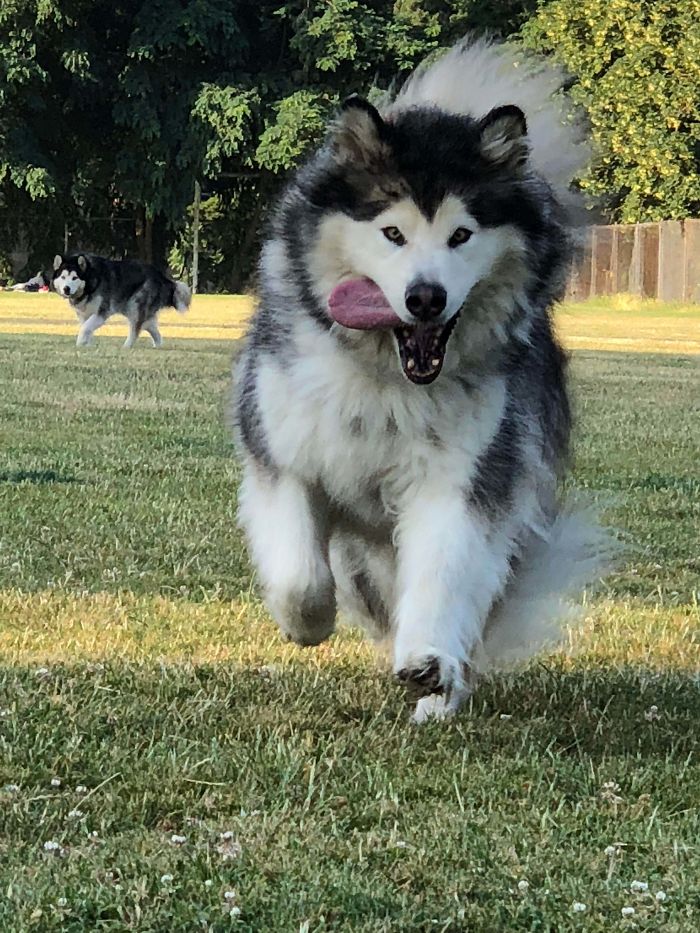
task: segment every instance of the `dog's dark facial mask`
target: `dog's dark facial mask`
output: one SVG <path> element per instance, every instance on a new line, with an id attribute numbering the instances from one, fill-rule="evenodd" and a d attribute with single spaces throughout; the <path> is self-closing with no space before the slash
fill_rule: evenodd
<path id="1" fill-rule="evenodd" d="M 84 293 L 86 285 L 86 275 L 88 267 L 88 261 L 84 255 L 64 259 L 61 255 L 57 255 L 54 260 L 53 269 L 52 287 L 55 292 L 65 298 L 79 299 Z"/>
<path id="2" fill-rule="evenodd" d="M 386 122 L 368 102 L 353 97 L 347 101 L 330 137 L 330 150 L 335 169 L 332 189 L 318 189 L 325 206 L 338 212 L 344 232 L 338 251 L 344 258 L 347 271 L 342 281 L 331 290 L 328 300 L 328 316 L 344 327 L 361 330 L 392 329 L 403 373 L 411 382 L 425 386 L 441 374 L 450 337 L 473 286 L 491 273 L 494 264 L 512 245 L 510 220 L 480 223 L 471 206 L 476 177 L 480 191 L 518 176 L 527 158 L 526 125 L 521 111 L 514 107 L 498 107 L 480 121 L 427 111 L 409 111 L 391 116 Z"/>

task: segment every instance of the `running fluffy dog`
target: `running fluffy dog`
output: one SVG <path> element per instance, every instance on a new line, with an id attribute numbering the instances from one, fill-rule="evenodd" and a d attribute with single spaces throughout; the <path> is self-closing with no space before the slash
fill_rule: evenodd
<path id="1" fill-rule="evenodd" d="M 562 77 L 510 48 L 481 41 L 461 44 L 412 77 L 394 99 L 378 110 L 358 96 L 347 99 L 322 148 L 290 181 L 276 208 L 261 259 L 261 295 L 236 374 L 236 422 L 244 469 L 239 505 L 240 519 L 272 613 L 287 637 L 303 645 L 317 645 L 334 631 L 337 609 L 392 644 L 394 673 L 418 699 L 415 720 L 454 712 L 488 664 L 541 643 L 562 616 L 561 592 L 584 581 L 594 567 L 597 533 L 558 496 L 571 431 L 564 356 L 552 332 L 550 308 L 563 292 L 572 253 L 574 208 L 568 185 L 587 156 L 557 97 Z"/>
<path id="2" fill-rule="evenodd" d="M 53 290 L 68 300 L 75 311 L 80 323 L 76 346 L 89 345 L 94 334 L 113 314 L 122 313 L 129 321 L 129 334 L 123 346 L 129 348 L 133 346 L 143 328 L 149 333 L 154 347 L 161 347 L 162 340 L 157 321 L 158 312 L 165 307 L 173 307 L 180 312 L 185 312 L 190 305 L 191 297 L 190 289 L 185 283 L 172 280 L 152 266 L 132 259 L 116 261 L 85 253 L 64 257 L 58 255 L 54 258 L 52 281 Z"/>

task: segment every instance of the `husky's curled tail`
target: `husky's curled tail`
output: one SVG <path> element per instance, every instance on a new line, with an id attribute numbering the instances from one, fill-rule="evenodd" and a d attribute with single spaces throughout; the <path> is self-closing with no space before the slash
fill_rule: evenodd
<path id="1" fill-rule="evenodd" d="M 531 166 L 553 187 L 559 198 L 568 201 L 571 196 L 570 185 L 590 159 L 590 150 L 581 116 L 572 106 L 564 91 L 569 77 L 551 62 L 523 50 L 520 46 L 494 43 L 485 39 L 473 40 L 465 39 L 433 63 L 418 69 L 406 82 L 387 109 L 387 114 L 412 107 L 433 106 L 450 113 L 480 119 L 496 107 L 514 104 L 526 117 Z"/>

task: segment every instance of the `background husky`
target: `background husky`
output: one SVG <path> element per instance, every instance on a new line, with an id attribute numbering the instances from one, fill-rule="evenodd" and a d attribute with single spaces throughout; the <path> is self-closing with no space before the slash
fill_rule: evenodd
<path id="1" fill-rule="evenodd" d="M 132 347 L 142 329 L 149 333 L 154 347 L 160 347 L 162 340 L 157 321 L 158 312 L 164 307 L 173 307 L 180 312 L 186 311 L 191 301 L 190 288 L 184 283 L 174 281 L 152 266 L 130 259 L 118 261 L 83 253 L 67 257 L 56 256 L 53 263 L 52 289 L 68 300 L 81 321 L 76 345 L 81 346 L 89 344 L 95 331 L 112 315 L 119 313 L 128 318 L 130 330 L 124 346 Z"/>
<path id="2" fill-rule="evenodd" d="M 552 634 L 549 624 L 562 616 L 558 592 L 592 573 L 596 533 L 558 499 L 558 485 L 567 461 L 570 420 L 563 354 L 553 335 L 548 308 L 561 295 L 571 256 L 573 203 L 567 188 L 586 155 L 572 124 L 566 123 L 563 98 L 552 99 L 562 77 L 502 45 L 463 43 L 414 76 L 380 112 L 359 97 L 347 100 L 323 147 L 289 183 L 274 213 L 261 260 L 261 298 L 236 375 L 237 427 L 244 463 L 239 513 L 271 610 L 285 634 L 301 644 L 314 645 L 332 634 L 337 608 L 392 643 L 394 672 L 419 699 L 414 718 L 452 713 L 466 696 L 475 672 Z"/>

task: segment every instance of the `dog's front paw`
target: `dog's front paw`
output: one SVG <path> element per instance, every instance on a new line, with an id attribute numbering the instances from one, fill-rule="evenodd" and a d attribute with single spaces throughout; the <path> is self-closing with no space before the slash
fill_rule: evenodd
<path id="1" fill-rule="evenodd" d="M 418 664 L 404 667 L 396 671 L 396 677 L 400 684 L 405 688 L 408 695 L 412 698 L 416 699 L 443 692 L 444 688 L 441 678 L 441 667 L 439 659 L 435 657 L 427 657 Z"/>
<path id="2" fill-rule="evenodd" d="M 335 629 L 336 607 L 334 591 L 330 590 L 323 592 L 301 596 L 288 594 L 281 598 L 269 600 L 270 606 L 286 639 L 304 647 L 316 646 L 332 635 Z"/>
<path id="3" fill-rule="evenodd" d="M 414 723 L 422 723 L 431 719 L 442 720 L 452 716 L 459 708 L 472 691 L 475 682 L 474 675 L 467 664 L 450 658 L 439 658 L 429 654 L 418 662 L 413 660 L 401 667 L 395 672 L 397 679 L 405 688 L 409 699 L 417 702 L 412 718 Z"/>

